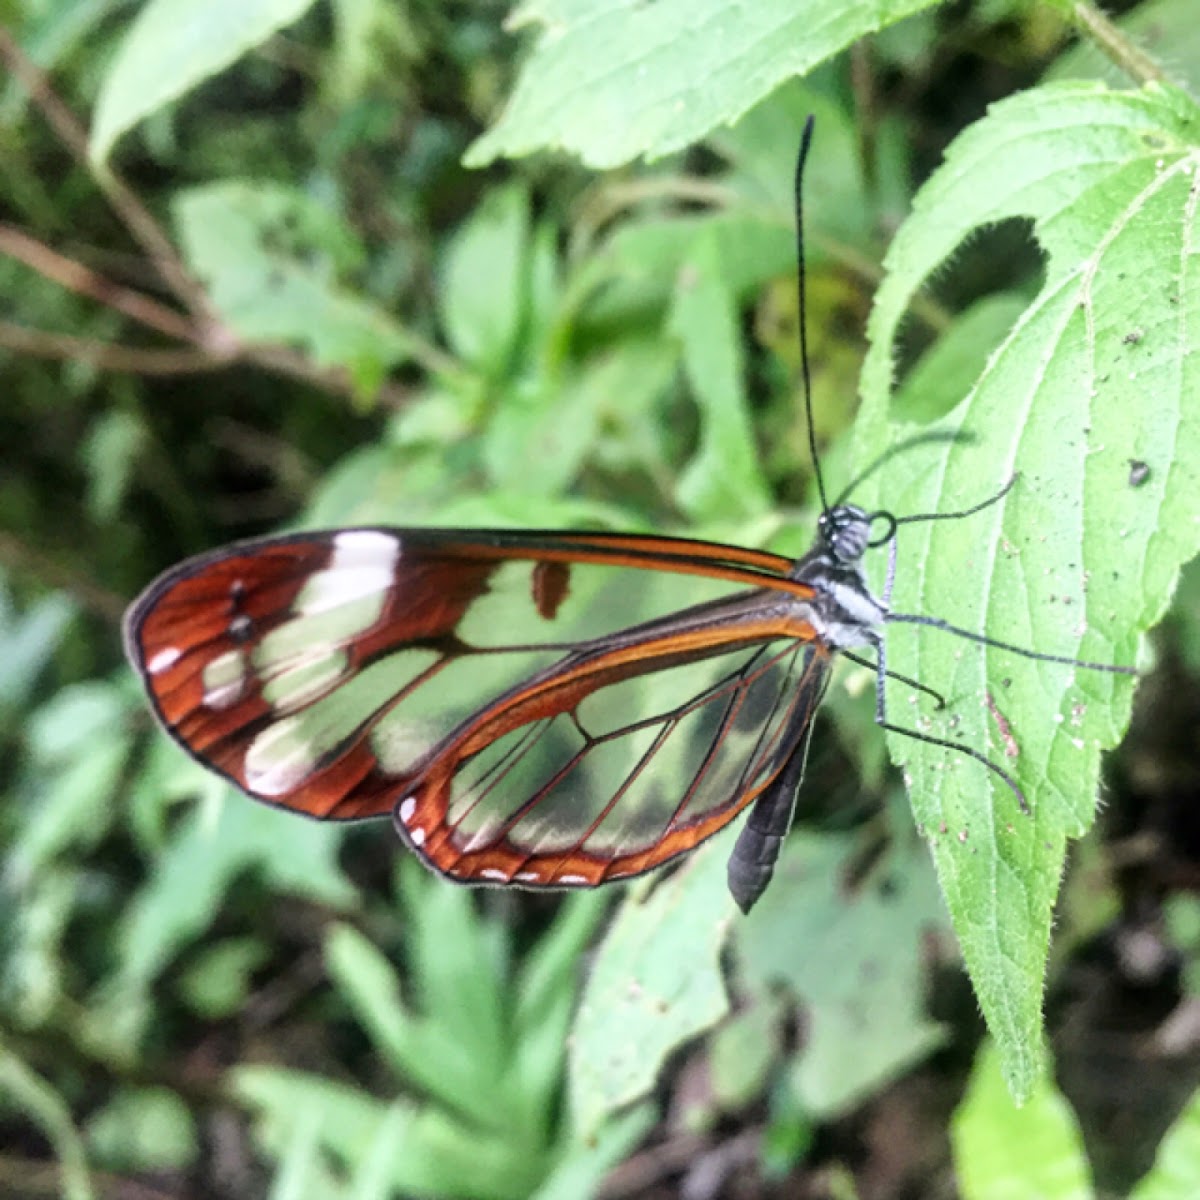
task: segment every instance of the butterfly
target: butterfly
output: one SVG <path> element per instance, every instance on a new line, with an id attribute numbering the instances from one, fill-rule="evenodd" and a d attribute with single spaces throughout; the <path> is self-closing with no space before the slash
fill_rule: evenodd
<path id="1" fill-rule="evenodd" d="M 974 757 L 1003 779 L 1026 807 L 1016 780 L 979 751 L 890 723 L 883 688 L 889 676 L 941 700 L 935 691 L 887 668 L 884 629 L 896 621 L 924 624 L 1039 660 L 1126 671 L 1010 646 L 929 617 L 891 611 L 897 527 L 906 522 L 967 517 L 1001 498 L 1010 487 L 965 512 L 899 517 L 828 499 L 817 467 L 822 510 L 813 547 L 800 558 L 684 538 L 634 534 L 363 527 L 291 534 L 237 544 L 181 563 L 150 584 L 125 615 L 124 644 L 162 726 L 188 753 L 258 800 L 325 821 L 391 816 L 398 835 L 430 868 L 459 883 L 587 889 L 640 875 L 689 852 L 750 809 L 730 857 L 727 882 L 737 904 L 748 912 L 767 885 L 792 816 L 816 711 L 839 653 L 876 671 L 876 722 L 886 729 Z M 888 545 L 892 558 L 883 595 L 872 594 L 863 566 L 867 550 Z M 814 463 L 807 347 L 801 318 L 801 357 Z M 813 128 L 804 131 L 797 169 L 797 226 L 800 230 L 800 182 Z M 798 236 L 801 313 L 804 299 L 804 248 Z"/>

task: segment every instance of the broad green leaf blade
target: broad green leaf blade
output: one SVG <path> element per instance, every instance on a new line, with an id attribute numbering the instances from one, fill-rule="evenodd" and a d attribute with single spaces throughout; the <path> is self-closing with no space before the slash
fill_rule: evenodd
<path id="1" fill-rule="evenodd" d="M 1164 1137 L 1151 1170 L 1131 1192 L 1131 1200 L 1188 1200 L 1200 1193 L 1200 1091 L 1197 1091 Z"/>
<path id="2" fill-rule="evenodd" d="M 241 1010 L 252 990 L 255 974 L 263 968 L 271 953 L 264 939 L 252 937 L 230 937 L 218 940 L 209 939 L 177 977 L 180 996 L 198 1016 L 213 1021 L 234 1016 Z"/>
<path id="3" fill-rule="evenodd" d="M 686 1041 L 712 1026 L 729 1008 L 719 968 L 719 954 L 735 910 L 723 880 L 734 830 L 718 835 L 691 855 L 672 876 L 648 880 L 631 890 L 598 951 L 584 990 L 570 1044 L 569 1098 L 572 1123 L 577 1136 L 590 1138 L 615 1111 L 648 1094 L 665 1059 Z"/>
<path id="4" fill-rule="evenodd" d="M 406 1106 L 402 1103 L 395 1103 L 379 1125 L 374 1141 L 356 1165 L 353 1178 L 352 1200 L 388 1200 L 394 1194 L 391 1185 L 391 1166 L 394 1145 L 403 1134 L 403 1130 L 409 1116 Z"/>
<path id="5" fill-rule="evenodd" d="M 1028 300 L 1011 292 L 985 298 L 958 314 L 932 347 L 916 362 L 892 400 L 893 411 L 898 418 L 921 423 L 938 419 L 953 409 L 969 390 L 984 368 L 988 350 L 1003 339 L 1026 307 Z"/>
<path id="6" fill-rule="evenodd" d="M 406 331 L 385 312 L 336 280 L 336 272 L 353 272 L 360 264 L 363 250 L 337 215 L 299 191 L 272 184 L 233 181 L 197 187 L 178 196 L 172 207 L 188 266 L 207 288 L 212 302 L 233 331 L 248 342 L 297 344 L 306 350 L 319 366 L 345 366 L 364 392 L 377 383 L 389 367 L 407 357 L 410 342 Z"/>
<path id="7" fill-rule="evenodd" d="M 938 0 L 766 0 L 737 6 L 722 0 L 527 0 L 511 17 L 512 27 L 539 26 L 539 38 L 498 125 L 476 142 L 467 155 L 469 165 L 483 165 L 501 156 L 520 156 L 545 148 L 563 148 L 596 169 L 618 165 L 641 155 L 654 159 L 685 147 L 720 125 L 731 123 L 785 79 L 802 74 L 864 36 L 936 4 Z"/>
<path id="8" fill-rule="evenodd" d="M 28 725 L 32 769 L 29 786 L 28 817 L 8 845 L 4 869 L 15 883 L 25 883 L 45 870 L 70 847 L 95 845 L 107 832 L 117 810 L 111 798 L 119 792 L 133 741 L 123 730 L 130 708 L 117 688 L 95 681 L 64 688 L 33 714 Z"/>
<path id="9" fill-rule="evenodd" d="M 524 189 L 514 184 L 491 192 L 455 235 L 447 247 L 441 269 L 441 284 L 438 294 L 442 323 L 450 346 L 460 358 L 492 378 L 500 378 L 509 369 L 529 316 L 530 290 L 528 251 L 530 240 L 529 198 Z"/>
<path id="10" fill-rule="evenodd" d="M 253 802 L 226 785 L 217 784 L 228 800 L 220 804 L 214 816 L 199 808 L 189 813 L 180 823 L 169 847 L 159 855 L 148 882 L 127 908 L 118 935 L 121 959 L 118 991 L 147 988 L 173 955 L 213 921 L 226 887 L 243 871 L 257 868 L 280 890 L 298 893 L 338 907 L 351 904 L 354 890 L 335 862 L 341 839 L 335 828 L 295 820 L 290 814 Z M 200 784 L 211 778 L 180 758 L 180 771 L 194 771 Z"/>
<path id="11" fill-rule="evenodd" d="M 698 243 L 680 279 L 670 326 L 683 345 L 683 362 L 700 407 L 702 421 L 699 450 L 678 482 L 679 504 L 697 521 L 752 514 L 767 508 L 767 490 L 754 446 L 743 376 L 744 370 L 738 314 L 722 267 L 724 259 L 719 231 L 713 228 Z"/>
<path id="12" fill-rule="evenodd" d="M 50 661 L 76 611 L 75 603 L 63 592 L 50 593 L 19 612 L 11 603 L 5 581 L 0 577 L 0 657 L 6 666 L 0 674 L 0 721 L 6 716 L 5 709 L 16 710 L 28 700 L 42 671 Z"/>
<path id="13" fill-rule="evenodd" d="M 1067 1102 L 1049 1082 L 1038 1084 L 1022 1108 L 1015 1105 L 1005 1086 L 998 1055 L 992 1047 L 985 1047 L 978 1057 L 968 1094 L 954 1115 L 951 1128 L 956 1178 L 964 1200 L 1024 1200 L 1027 1196 L 1045 1200 L 1090 1200 L 1094 1196 L 1080 1132 Z"/>
<path id="14" fill-rule="evenodd" d="M 978 226 L 1015 216 L 1033 217 L 1035 236 L 1047 255 L 1045 285 L 992 356 L 973 389 L 944 423 L 971 432 L 973 443 L 926 445 L 889 461 L 860 503 L 876 501 L 898 514 L 960 511 L 994 494 L 1015 471 L 1021 475 L 1005 501 L 965 520 L 901 527 L 894 612 L 935 614 L 966 629 L 1034 650 L 1107 663 L 1134 664 L 1140 635 L 1162 616 L 1182 565 L 1200 546 L 1200 358 L 1200 236 L 1194 175 L 1200 156 L 1188 136 L 1200 115 L 1187 97 L 1160 88 L 1119 94 L 1091 84 L 1045 88 L 997 105 L 951 147 L 888 253 L 889 276 L 876 299 L 858 430 L 861 463 L 915 430 L 889 422 L 888 391 L 898 324 L 915 289 Z M 928 838 L 964 955 L 1015 1097 L 1028 1096 L 1040 1066 L 1041 995 L 1051 918 L 1068 839 L 1085 833 L 1095 814 L 1101 751 L 1117 743 L 1128 721 L 1132 684 L 1127 678 L 985 650 L 943 632 L 891 624 L 888 665 L 937 689 L 949 700 L 946 713 L 928 713 L 900 686 L 888 688 L 891 719 L 984 752 L 1016 777 L 1033 811 L 1026 817 L 1003 781 L 967 757 L 892 735 L 891 753 L 908 771 L 914 814 Z M 1140 488 L 1128 485 L 1131 458 L 1149 463 L 1152 473 Z"/>
<path id="15" fill-rule="evenodd" d="M 150 0 L 141 8 L 99 92 L 91 138 L 92 158 L 99 163 L 106 159 L 115 141 L 132 126 L 206 80 L 306 12 L 314 0 Z"/>
<path id="16" fill-rule="evenodd" d="M 795 1091 L 809 1113 L 824 1119 L 839 1115 L 907 1067 L 924 1057 L 944 1039 L 942 1029 L 925 1015 L 924 942 L 931 932 L 945 928 L 946 917 L 924 849 L 909 830 L 907 844 L 898 844 L 861 879 L 853 879 L 860 842 L 854 835 L 794 833 L 787 843 L 772 883 L 748 920 L 737 927 L 735 946 L 746 985 L 766 1000 L 782 982 L 803 1006 L 805 1045 L 792 1074 Z"/>

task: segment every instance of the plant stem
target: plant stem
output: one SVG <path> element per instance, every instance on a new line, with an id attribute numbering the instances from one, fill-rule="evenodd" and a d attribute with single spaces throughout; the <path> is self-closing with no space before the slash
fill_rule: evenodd
<path id="1" fill-rule="evenodd" d="M 1162 67 L 1104 13 L 1088 0 L 1075 0 L 1069 7 L 1069 13 L 1081 35 L 1090 38 L 1100 51 L 1129 76 L 1139 83 L 1166 82 L 1167 77 Z"/>

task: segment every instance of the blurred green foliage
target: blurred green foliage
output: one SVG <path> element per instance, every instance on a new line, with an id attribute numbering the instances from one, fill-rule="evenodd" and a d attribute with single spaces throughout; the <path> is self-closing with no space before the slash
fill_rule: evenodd
<path id="1" fill-rule="evenodd" d="M 425 875 L 383 828 L 325 828 L 248 802 L 159 738 L 119 652 L 124 601 L 181 556 L 281 526 L 368 523 L 665 529 L 799 554 L 812 535 L 812 480 L 799 387 L 791 167 L 804 114 L 818 117 L 806 197 L 814 422 L 834 490 L 886 443 L 937 420 L 970 425 L 980 444 L 900 457 L 876 477 L 881 502 L 902 512 L 967 506 L 1025 468 L 1011 523 L 905 535 L 902 605 L 1044 650 L 1126 661 L 1166 607 L 1200 531 L 1196 101 L 1148 79 L 1132 44 L 1083 29 L 1111 76 L 1080 51 L 1059 59 L 1071 5 L 1005 0 L 946 11 L 933 1 L 611 4 L 542 0 L 519 9 L 520 37 L 499 5 L 369 0 L 151 0 L 143 4 L 9 0 L 0 27 L 0 379 L 0 1192 L 114 1196 L 127 1175 L 210 1196 L 578 1198 L 601 1186 L 637 1196 L 694 1168 L 713 1194 L 750 1160 L 764 1183 L 820 1171 L 852 1188 L 842 1129 L 936 1060 L 957 1104 L 978 1035 L 974 1014 L 939 1011 L 933 983 L 955 975 L 954 928 L 1000 1051 L 980 1055 L 948 1143 L 939 1124 L 932 1156 L 965 1196 L 1092 1194 L 1068 1103 L 1038 1078 L 1047 938 L 1067 845 L 1094 821 L 1099 757 L 1128 722 L 1129 690 L 986 657 L 960 645 L 901 639 L 891 664 L 941 688 L 968 744 L 1007 753 L 984 708 L 958 703 L 999 681 L 1037 818 L 1024 820 L 1001 784 L 900 744 L 920 821 L 891 799 L 865 673 L 838 669 L 796 833 L 754 918 L 735 917 L 723 880 L 728 837 L 715 839 L 667 877 L 570 899 L 467 893 Z M 1120 920 L 1123 896 L 1102 849 L 1069 881 L 1060 940 L 1074 950 Z M 1158 1155 L 1125 1168 L 1140 1197 L 1196 1194 L 1193 1099 Z M 1187 793 L 1196 751 L 1169 754 L 1134 729 L 1122 783 L 1131 795 Z M 1129 24 L 1172 48 L 1177 83 L 1200 78 L 1190 0 L 1155 0 Z M 1185 574 L 1159 655 L 1189 680 L 1200 664 L 1196 569 Z M 1187 995 L 1196 991 L 1195 902 L 1170 886 L 1161 938 Z M 1024 217 L 1016 252 L 986 254 L 989 226 Z M 1179 683 L 1145 689 L 1156 714 L 1183 707 Z M 1136 491 L 1126 481 L 1130 458 L 1151 465 Z M 864 329 L 881 278 L 866 374 Z M 1016 1117 L 999 1079 L 1032 1103 Z M 1062 560 L 1085 582 L 1048 578 Z"/>

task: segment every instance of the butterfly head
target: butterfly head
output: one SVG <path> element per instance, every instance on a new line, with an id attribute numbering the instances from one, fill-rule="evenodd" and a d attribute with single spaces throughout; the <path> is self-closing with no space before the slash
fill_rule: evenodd
<path id="1" fill-rule="evenodd" d="M 822 513 L 818 520 L 819 535 L 827 550 L 836 561 L 844 565 L 852 565 L 860 562 L 867 549 L 885 545 L 894 536 L 897 522 L 891 514 L 883 511 L 868 514 L 856 505 L 839 504 Z M 882 533 L 872 537 L 872 530 L 879 521 L 884 525 Z"/>
<path id="2" fill-rule="evenodd" d="M 821 539 L 834 558 L 841 563 L 848 565 L 859 562 L 870 543 L 871 518 L 858 506 L 841 504 L 823 512 L 818 520 L 818 528 Z"/>

